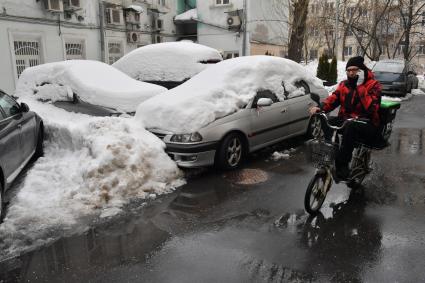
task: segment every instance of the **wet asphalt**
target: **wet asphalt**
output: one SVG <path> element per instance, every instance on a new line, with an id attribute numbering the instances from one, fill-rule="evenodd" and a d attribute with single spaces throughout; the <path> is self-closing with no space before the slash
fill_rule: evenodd
<path id="1" fill-rule="evenodd" d="M 290 140 L 252 155 L 241 170 L 226 173 L 212 170 L 187 170 L 188 184 L 174 192 L 141 206 L 136 203 L 130 204 L 125 213 L 105 222 L 94 225 L 86 233 L 60 239 L 53 243 L 0 263 L 0 282 L 425 282 L 425 96 L 416 96 L 404 103 L 398 115 L 391 139 L 391 146 L 381 151 L 372 152 L 373 172 L 367 177 L 361 190 L 352 193 L 344 184 L 333 185 L 318 217 L 311 218 L 303 210 L 304 191 L 315 169 L 307 161 L 304 140 L 300 138 Z M 289 159 L 275 161 L 270 158 L 274 151 L 291 150 Z"/>

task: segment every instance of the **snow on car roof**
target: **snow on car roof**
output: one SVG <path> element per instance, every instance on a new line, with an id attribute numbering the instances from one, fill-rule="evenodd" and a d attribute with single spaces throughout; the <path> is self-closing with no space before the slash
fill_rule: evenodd
<path id="1" fill-rule="evenodd" d="M 177 21 L 186 21 L 191 20 L 198 19 L 197 13 L 197 9 L 196 8 L 184 12 L 184 13 L 177 15 L 174 20 Z"/>
<path id="2" fill-rule="evenodd" d="M 139 103 L 166 90 L 165 88 L 155 85 L 134 80 L 118 70 L 104 63 L 98 61 L 84 60 L 70 60 L 45 64 L 25 69 L 19 79 L 16 91 L 16 96 L 21 97 L 27 95 L 39 95 L 39 99 L 60 100 L 66 95 L 64 88 L 70 89 L 74 93 L 82 100 L 89 103 L 119 110 L 125 112 L 134 112 Z"/>
<path id="3" fill-rule="evenodd" d="M 183 42 L 171 42 L 152 44 L 134 50 L 120 59 L 112 65 L 135 79 L 142 81 L 171 81 L 180 82 L 192 77 L 196 74 L 205 69 L 208 65 L 200 62 L 215 61 L 221 61 L 222 57 L 218 51 L 212 48 L 191 42 L 181 41 Z"/>
<path id="4" fill-rule="evenodd" d="M 255 95 L 258 89 L 268 89 L 272 91 L 282 100 L 284 99 L 284 89 L 281 82 L 284 81 L 286 90 L 290 93 L 298 90 L 292 83 L 302 80 L 322 88 L 322 82 L 310 74 L 300 65 L 288 59 L 270 56 L 246 56 L 223 61 L 212 66 L 178 87 L 167 91 L 140 104 L 136 113 L 136 119 L 142 120 L 147 128 L 156 128 L 177 133 L 190 133 L 196 131 L 217 119 L 237 111 L 245 106 Z"/>

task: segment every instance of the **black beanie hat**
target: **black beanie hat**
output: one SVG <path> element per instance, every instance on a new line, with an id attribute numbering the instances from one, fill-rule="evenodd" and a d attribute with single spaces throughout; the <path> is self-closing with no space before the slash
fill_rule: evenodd
<path id="1" fill-rule="evenodd" d="M 355 66 L 365 71 L 366 67 L 364 64 L 364 58 L 361 56 L 357 56 L 355 57 L 351 57 L 348 61 L 346 65 L 346 69 L 351 66 Z"/>

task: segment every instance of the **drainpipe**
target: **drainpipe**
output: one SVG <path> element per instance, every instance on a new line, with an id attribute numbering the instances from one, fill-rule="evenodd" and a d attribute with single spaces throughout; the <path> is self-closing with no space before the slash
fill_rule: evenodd
<path id="1" fill-rule="evenodd" d="M 243 0 L 243 33 L 242 52 L 242 56 L 246 56 L 247 38 L 247 0 Z"/>
<path id="2" fill-rule="evenodd" d="M 105 59 L 105 33 L 104 20 L 105 10 L 104 3 L 103 1 L 99 1 L 99 12 L 100 30 L 100 38 L 101 56 L 101 60 L 102 62 L 106 62 Z"/>

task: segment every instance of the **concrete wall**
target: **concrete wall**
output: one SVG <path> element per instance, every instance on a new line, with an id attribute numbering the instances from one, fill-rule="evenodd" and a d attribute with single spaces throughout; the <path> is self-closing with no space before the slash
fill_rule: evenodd
<path id="1" fill-rule="evenodd" d="M 235 51 L 242 55 L 242 33 L 235 31 L 228 31 L 227 21 L 228 15 L 226 12 L 232 11 L 243 8 L 243 0 L 230 0 L 231 5 L 215 5 L 215 0 L 204 0 L 202 1 L 197 1 L 198 17 L 202 23 L 198 23 L 198 42 L 201 44 L 206 45 L 224 52 L 233 52 Z"/>

